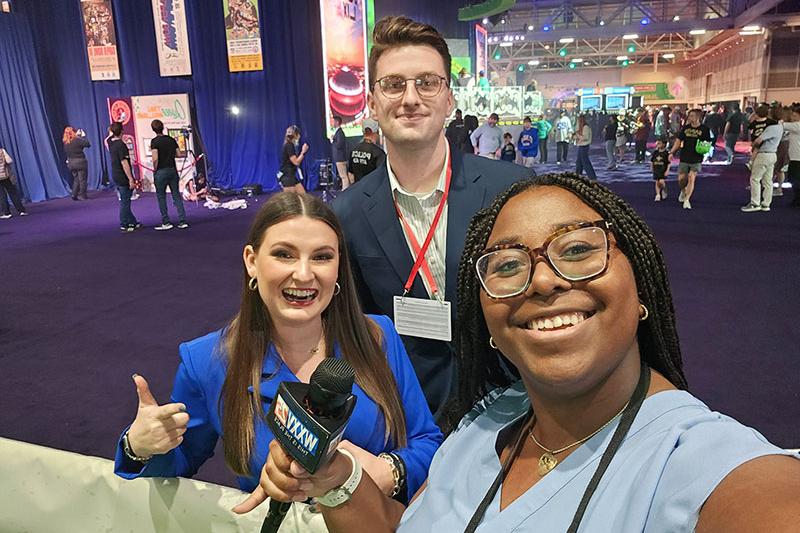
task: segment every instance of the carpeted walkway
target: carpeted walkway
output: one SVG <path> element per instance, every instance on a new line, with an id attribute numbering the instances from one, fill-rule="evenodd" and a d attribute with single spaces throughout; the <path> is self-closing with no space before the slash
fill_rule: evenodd
<path id="1" fill-rule="evenodd" d="M 136 396 L 130 376 L 134 371 L 147 377 L 158 401 L 167 402 L 176 365 L 178 343 L 223 326 L 237 308 L 240 288 L 242 242 L 256 209 L 265 198 L 242 211 L 208 211 L 200 206 L 186 205 L 191 229 L 158 233 L 151 228 L 160 221 L 154 197 L 150 194 L 133 203 L 134 212 L 148 227 L 131 234 L 120 234 L 117 228 L 117 201 L 114 192 L 93 192 L 89 201 L 56 200 L 30 206 L 31 216 L 0 220 L 0 377 L 0 432 L 2 436 L 93 455 L 111 457 L 120 432 L 135 416 Z M 673 175 L 669 200 L 656 205 L 646 166 L 627 163 L 618 172 L 604 172 L 605 162 L 599 147 L 591 154 L 600 177 L 634 205 L 651 225 L 664 250 L 669 264 L 686 370 L 692 391 L 709 405 L 761 430 L 772 442 L 785 447 L 800 447 L 800 332 L 797 321 L 800 286 L 796 283 L 800 254 L 800 211 L 787 207 L 789 197 L 776 198 L 771 213 L 744 214 L 738 210 L 748 199 L 744 166 L 706 166 L 690 211 L 680 209 Z M 202 469 L 199 478 L 224 483 L 233 482 L 218 455 Z M 538 170 L 559 168 L 553 163 Z"/>

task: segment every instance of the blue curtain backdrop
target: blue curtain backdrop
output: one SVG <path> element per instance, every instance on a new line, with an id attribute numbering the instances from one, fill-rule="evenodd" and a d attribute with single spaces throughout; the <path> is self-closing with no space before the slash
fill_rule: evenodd
<path id="1" fill-rule="evenodd" d="M 16 14 L 0 14 L 0 145 L 8 151 L 14 160 L 20 186 L 25 197 L 34 201 L 40 201 L 48 198 L 64 196 L 67 192 L 58 167 L 59 156 L 49 131 L 45 105 L 31 30 L 26 17 Z"/>
<path id="2" fill-rule="evenodd" d="M 19 12 L 11 17 L 24 17 L 31 29 L 41 77 L 40 90 L 46 106 L 41 112 L 49 130 L 47 141 L 57 151 L 49 173 L 60 182 L 70 180 L 60 140 L 65 125 L 84 128 L 92 146 L 87 152 L 90 165 L 90 187 L 97 188 L 110 163 L 103 143 L 108 123 L 107 97 L 188 92 L 202 147 L 207 154 L 212 182 L 229 188 L 259 182 L 267 191 L 279 188 L 275 178 L 285 128 L 296 123 L 311 147 L 309 161 L 330 156 L 330 146 L 324 131 L 324 83 L 322 75 L 322 51 L 318 0 L 258 0 L 265 70 L 247 73 L 229 73 L 221 0 L 185 0 L 193 76 L 162 78 L 159 72 L 151 4 L 150 0 L 112 0 L 122 80 L 91 83 L 81 21 L 79 0 L 16 0 L 13 7 Z M 462 0 L 442 0 L 434 3 L 417 0 L 376 0 L 376 16 L 402 14 L 435 25 L 448 37 L 467 38 L 470 24 L 457 22 L 457 9 L 463 5 Z M 67 194 L 62 184 L 60 190 L 47 191 L 47 198 Z M 237 118 L 229 113 L 230 105 L 236 105 L 243 111 Z"/>

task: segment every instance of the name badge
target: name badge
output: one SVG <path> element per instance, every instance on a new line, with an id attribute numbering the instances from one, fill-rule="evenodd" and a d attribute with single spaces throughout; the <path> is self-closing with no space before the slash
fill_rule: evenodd
<path id="1" fill-rule="evenodd" d="M 452 340 L 451 309 L 451 303 L 447 301 L 414 298 L 410 297 L 394 296 L 394 321 L 396 329 L 401 335 L 405 335 L 449 342 Z"/>

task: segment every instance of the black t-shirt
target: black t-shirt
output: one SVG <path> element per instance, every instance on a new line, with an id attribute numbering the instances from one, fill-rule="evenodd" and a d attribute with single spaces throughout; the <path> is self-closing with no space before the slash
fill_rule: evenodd
<path id="1" fill-rule="evenodd" d="M 85 138 L 79 137 L 75 137 L 72 141 L 64 145 L 65 154 L 69 160 L 81 159 L 85 159 L 84 149 L 90 147 L 90 143 Z"/>
<path id="2" fill-rule="evenodd" d="M 296 155 L 295 146 L 293 143 L 285 142 L 282 148 L 281 155 L 281 160 L 280 171 L 287 177 L 295 179 L 296 177 L 296 166 L 291 161 L 290 157 Z"/>
<path id="3" fill-rule="evenodd" d="M 176 168 L 175 158 L 178 148 L 178 144 L 172 137 L 165 135 L 158 135 L 150 141 L 150 148 L 158 150 L 158 164 L 155 170 L 159 170 L 167 168 Z"/>
<path id="4" fill-rule="evenodd" d="M 777 124 L 777 121 L 770 118 L 766 118 L 765 120 L 761 121 L 755 120 L 749 124 L 748 128 L 750 132 L 750 137 L 752 141 L 758 138 L 764 131 L 768 126 Z"/>
<path id="5" fill-rule="evenodd" d="M 732 113 L 728 118 L 726 123 L 730 124 L 728 131 L 729 134 L 735 134 L 739 135 L 741 131 L 741 126 L 745 119 L 744 114 L 739 111 Z"/>
<path id="6" fill-rule="evenodd" d="M 117 184 L 123 186 L 128 186 L 129 184 L 128 178 L 123 169 L 122 162 L 127 160 L 130 163 L 129 151 L 127 145 L 120 139 L 110 140 L 108 145 L 111 156 L 112 179 Z"/>
<path id="7" fill-rule="evenodd" d="M 618 127 L 618 123 L 614 121 L 610 121 L 604 128 L 604 141 L 615 141 Z"/>
<path id="8" fill-rule="evenodd" d="M 385 152 L 378 146 L 370 142 L 362 141 L 354 147 L 350 154 L 347 166 L 347 170 L 354 175 L 356 182 L 380 166 L 385 162 L 386 156 Z"/>
<path id="9" fill-rule="evenodd" d="M 506 143 L 501 149 L 501 160 L 505 161 L 514 162 L 516 159 L 516 150 L 513 143 Z"/>
<path id="10" fill-rule="evenodd" d="M 669 152 L 666 150 L 654 150 L 651 156 L 651 160 L 653 167 L 653 174 L 655 178 L 659 179 L 663 178 L 669 166 L 670 160 Z"/>
<path id="11" fill-rule="evenodd" d="M 686 124 L 680 131 L 676 137 L 682 141 L 682 146 L 680 150 L 680 161 L 686 163 L 692 164 L 701 163 L 703 160 L 703 155 L 696 152 L 696 145 L 699 140 L 710 142 L 712 140 L 709 128 L 702 124 L 696 127 Z"/>

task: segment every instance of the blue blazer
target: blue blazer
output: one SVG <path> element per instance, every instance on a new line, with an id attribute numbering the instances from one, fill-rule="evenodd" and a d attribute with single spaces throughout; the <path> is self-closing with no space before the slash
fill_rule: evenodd
<path id="1" fill-rule="evenodd" d="M 402 294 L 404 285 L 413 265 L 413 260 L 395 210 L 387 168 L 384 164 L 339 195 L 332 206 L 343 226 L 359 295 L 365 312 L 393 316 L 393 296 Z M 511 163 L 492 160 L 461 152 L 451 144 L 452 180 L 448 199 L 445 297 L 452 305 L 452 319 L 456 319 L 456 276 L 464 245 L 467 227 L 473 215 L 479 210 L 488 206 L 498 194 L 517 181 L 534 177 L 533 170 Z M 416 371 L 431 410 L 438 418 L 455 380 L 455 359 L 451 344 L 445 342 L 406 336 L 401 337 Z M 421 276 L 417 276 L 410 292 L 413 297 L 429 298 Z"/>
<path id="2" fill-rule="evenodd" d="M 191 477 L 213 453 L 218 438 L 223 437 L 220 413 L 218 405 L 226 373 L 226 360 L 221 342 L 223 330 L 219 330 L 180 345 L 180 362 L 171 396 L 171 402 L 180 402 L 186 405 L 190 419 L 183 443 L 166 454 L 156 456 L 144 466 L 129 460 L 123 451 L 120 436 L 115 456 L 115 473 L 126 479 L 141 477 Z M 404 460 L 407 471 L 407 500 L 414 495 L 425 479 L 434 454 L 443 440 L 443 436 L 433 419 L 403 345 L 391 321 L 386 316 L 369 316 L 383 329 L 383 345 L 390 367 L 394 374 L 406 418 L 407 446 L 399 450 L 385 442 L 386 429 L 384 417 L 376 403 L 355 383 L 352 393 L 358 397 L 356 405 L 343 437 L 375 455 L 384 452 L 394 451 Z M 275 376 L 261 381 L 260 390 L 264 411 L 268 410 L 281 381 L 299 381 L 283 362 L 274 347 L 270 345 L 263 363 L 262 376 Z M 249 476 L 236 478 L 242 491 L 251 492 L 257 486 L 261 470 L 266 460 L 273 435 L 264 421 L 259 419 L 256 423 L 255 448 Z M 336 357 L 342 357 L 337 346 L 333 348 Z"/>

